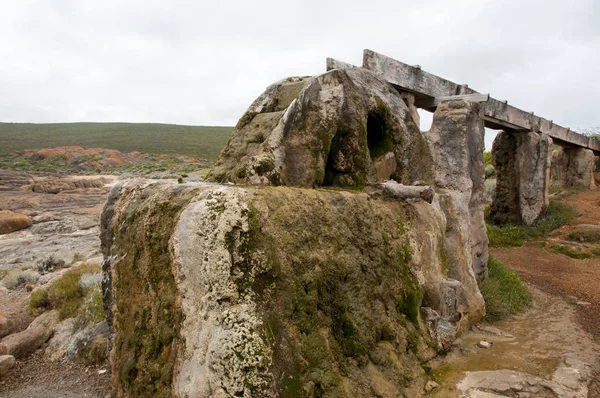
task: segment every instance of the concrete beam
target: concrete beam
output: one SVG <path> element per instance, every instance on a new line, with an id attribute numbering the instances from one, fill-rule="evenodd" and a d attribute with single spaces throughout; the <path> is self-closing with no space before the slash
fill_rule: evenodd
<path id="1" fill-rule="evenodd" d="M 452 100 L 458 100 L 462 99 L 467 100 L 474 102 L 487 102 L 489 99 L 489 94 L 466 94 L 462 95 L 458 95 L 431 98 L 419 99 L 415 101 L 415 106 L 426 109 L 433 108 L 433 111 L 440 104 L 445 101 Z"/>
<path id="2" fill-rule="evenodd" d="M 412 66 L 382 55 L 370 50 L 364 50 L 363 57 L 363 67 L 381 76 L 400 90 L 414 93 L 417 100 L 424 99 L 432 100 L 437 97 L 445 97 L 469 94 L 478 94 L 478 92 L 465 85 L 460 85 L 424 71 L 418 66 Z M 505 101 L 499 101 L 490 97 L 484 107 L 484 116 L 486 127 L 497 129 L 509 129 L 517 131 L 538 131 L 547 133 L 557 145 L 589 148 L 600 156 L 600 142 L 572 131 L 535 115 L 531 112 L 526 112 L 510 105 Z M 336 61 L 340 66 L 345 63 Z"/>

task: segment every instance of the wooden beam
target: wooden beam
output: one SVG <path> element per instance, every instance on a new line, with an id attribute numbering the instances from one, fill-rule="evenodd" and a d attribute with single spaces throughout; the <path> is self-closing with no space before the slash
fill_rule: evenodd
<path id="1" fill-rule="evenodd" d="M 415 105 L 420 108 L 426 108 L 424 109 L 432 108 L 436 108 L 440 104 L 445 101 L 454 100 L 466 100 L 474 102 L 487 102 L 489 99 L 489 94 L 464 94 L 462 95 L 447 96 L 439 97 L 418 99 L 415 101 Z"/>

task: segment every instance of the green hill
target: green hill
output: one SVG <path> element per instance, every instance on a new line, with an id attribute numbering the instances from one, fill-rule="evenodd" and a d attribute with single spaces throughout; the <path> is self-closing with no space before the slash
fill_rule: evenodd
<path id="1" fill-rule="evenodd" d="M 205 158 L 212 161 L 216 160 L 220 151 L 231 135 L 234 127 L 192 126 L 146 123 L 67 123 L 45 124 L 19 123 L 0 123 L 0 155 L 5 155 L 17 151 L 75 145 L 86 147 L 100 147 L 119 150 L 123 152 L 139 151 L 149 153 L 178 154 Z"/>

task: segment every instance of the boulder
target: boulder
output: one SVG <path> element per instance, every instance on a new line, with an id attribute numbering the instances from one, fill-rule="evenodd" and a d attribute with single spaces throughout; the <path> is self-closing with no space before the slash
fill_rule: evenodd
<path id="1" fill-rule="evenodd" d="M 431 158 L 425 140 L 413 118 L 411 110 L 399 92 L 391 85 L 372 72 L 359 68 L 339 69 L 311 78 L 290 78 L 270 86 L 250 107 L 238 123 L 234 132 L 208 177 L 208 181 L 247 184 L 281 185 L 309 187 L 318 186 L 344 186 L 359 187 L 390 179 L 408 185 L 417 180 L 431 181 L 432 168 Z"/>
<path id="2" fill-rule="evenodd" d="M 0 355 L 0 379 L 1 379 L 10 373 L 10 371 L 14 368 L 16 363 L 15 358 L 14 356 L 10 355 Z"/>
<path id="3" fill-rule="evenodd" d="M 444 237 L 445 231 L 453 230 L 442 208 L 454 208 L 465 196 L 448 197 L 444 206 L 437 202 L 396 200 L 392 197 L 374 198 L 360 191 L 216 185 L 129 182 L 114 188 L 102 218 L 102 246 L 105 257 L 106 303 L 114 330 L 111 356 L 112 376 L 115 395 L 234 396 L 308 396 L 315 395 L 356 397 L 375 396 L 384 390 L 410 394 L 423 390 L 427 378 L 420 364 L 448 347 L 453 339 L 483 316 L 484 306 L 471 265 L 471 247 L 468 233 L 462 243 Z M 423 305 L 438 313 L 436 322 L 427 322 L 420 312 Z M 461 252 L 463 261 L 448 261 L 450 252 Z M 454 220 L 468 212 L 468 201 Z"/>
<path id="4" fill-rule="evenodd" d="M 595 156 L 592 150 L 581 148 L 560 148 L 552 151 L 551 172 L 551 186 L 554 188 L 567 188 L 572 187 L 579 188 L 594 189 L 596 185 L 594 173 L 595 169 Z"/>
<path id="5" fill-rule="evenodd" d="M 30 328 L 17 333 L 12 334 L 4 338 L 0 343 L 0 355 L 11 355 L 18 359 L 25 358 L 34 352 L 44 344 L 51 337 L 51 331 L 43 327 L 37 327 L 35 328 Z"/>
<path id="6" fill-rule="evenodd" d="M 11 319 L 6 316 L 6 314 L 1 311 L 0 312 L 0 338 L 5 336 L 11 333 L 14 329 L 14 323 Z"/>
<path id="7" fill-rule="evenodd" d="M 547 134 L 532 132 L 518 132 L 502 131 L 497 136 L 492 147 L 492 159 L 496 171 L 497 179 L 495 195 L 490 208 L 490 217 L 495 224 L 517 224 L 532 225 L 541 217 L 545 215 L 549 202 L 550 172 L 552 140 Z"/>
<path id="8" fill-rule="evenodd" d="M 14 232 L 32 226 L 32 221 L 28 216 L 10 211 L 0 211 L 0 234 L 6 234 Z"/>

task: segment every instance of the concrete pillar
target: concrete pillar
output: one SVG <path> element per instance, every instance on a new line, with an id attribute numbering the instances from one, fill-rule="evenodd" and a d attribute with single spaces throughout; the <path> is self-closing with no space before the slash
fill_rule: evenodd
<path id="1" fill-rule="evenodd" d="M 578 188 L 594 189 L 596 186 L 594 177 L 595 163 L 595 156 L 592 150 L 583 148 L 560 148 L 552 151 L 551 178 L 551 186 L 554 188 L 567 188 L 571 187 Z"/>
<path id="2" fill-rule="evenodd" d="M 488 250 L 488 241 L 484 218 L 484 167 L 483 163 L 484 141 L 484 121 L 481 115 L 481 104 L 463 100 L 445 101 L 439 105 L 434 115 L 432 127 L 429 132 L 424 134 L 428 141 L 434 163 L 435 183 L 436 187 L 452 190 L 453 194 L 438 192 L 440 203 L 448 218 L 448 225 L 446 233 L 447 247 L 460 246 L 459 240 L 470 246 L 472 266 L 475 275 L 479 280 L 487 274 Z M 458 275 L 452 275 L 452 264 L 451 267 L 451 277 L 463 281 Z M 449 262 L 453 261 L 450 253 Z M 457 240 L 451 243 L 447 240 Z"/>
<path id="3" fill-rule="evenodd" d="M 492 158 L 496 170 L 497 182 L 495 196 L 491 206 L 491 219 L 496 224 L 516 224 L 531 225 L 545 214 L 549 201 L 550 171 L 552 140 L 546 133 L 527 132 L 501 131 L 495 139 L 492 150 Z"/>

